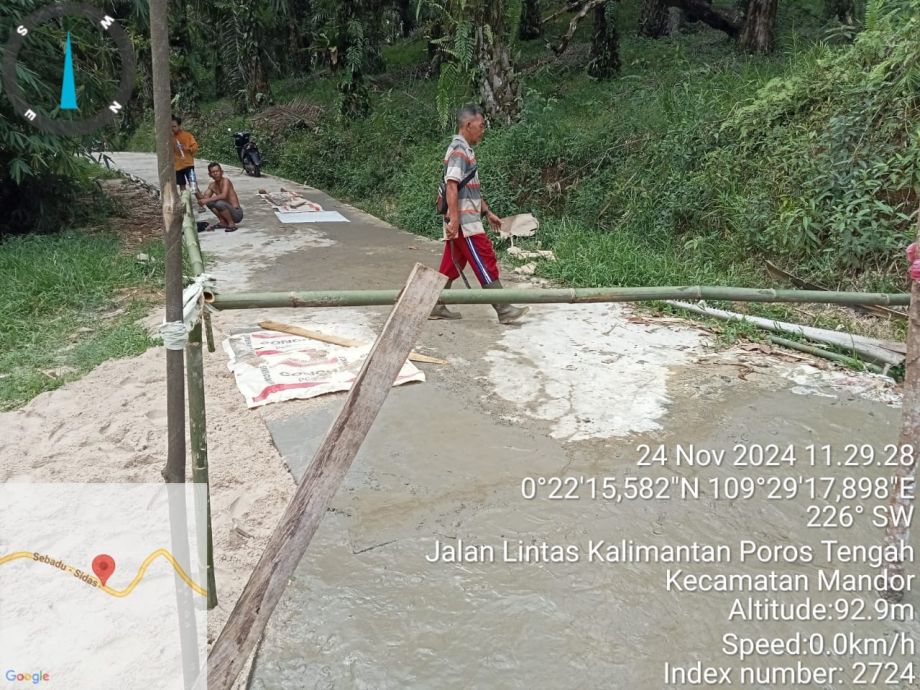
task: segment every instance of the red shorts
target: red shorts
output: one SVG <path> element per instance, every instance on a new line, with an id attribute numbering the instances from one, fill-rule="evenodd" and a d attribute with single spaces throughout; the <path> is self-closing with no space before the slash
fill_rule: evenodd
<path id="1" fill-rule="evenodd" d="M 499 279 L 499 273 L 497 259 L 491 242 L 486 234 L 482 233 L 465 238 L 462 229 L 456 239 L 444 242 L 444 251 L 439 271 L 453 281 L 459 277 L 458 267 L 461 271 L 467 264 L 471 265 L 481 285 L 489 284 Z"/>

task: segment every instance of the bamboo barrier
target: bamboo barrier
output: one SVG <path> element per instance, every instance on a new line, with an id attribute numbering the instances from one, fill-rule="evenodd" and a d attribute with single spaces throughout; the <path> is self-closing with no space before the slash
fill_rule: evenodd
<path id="1" fill-rule="evenodd" d="M 204 514 L 206 518 L 207 605 L 209 610 L 217 606 L 216 584 L 214 565 L 210 502 L 206 416 L 202 342 L 202 326 L 200 322 L 191 331 L 186 349 L 189 429 L 193 482 L 204 484 L 204 504 L 197 507 L 198 514 Z"/>
<path id="2" fill-rule="evenodd" d="M 634 302 L 668 300 L 711 300 L 776 303 L 780 302 L 826 304 L 907 306 L 910 302 L 910 294 L 900 294 L 761 289 L 751 288 L 696 286 L 676 286 L 670 287 L 564 288 L 546 289 L 454 290 L 442 291 L 438 304 L 553 303 L 581 303 Z M 334 290 L 330 291 L 314 291 L 221 293 L 214 291 L 205 291 L 205 301 L 218 310 L 264 308 L 370 306 L 394 304 L 398 296 L 399 290 Z"/>
<path id="3" fill-rule="evenodd" d="M 202 345 L 202 323 L 198 322 L 189 334 L 186 350 L 186 377 L 187 381 L 189 430 L 193 482 L 204 484 L 204 505 L 198 506 L 198 512 L 205 515 L 206 523 L 207 605 L 209 610 L 217 606 L 216 582 L 214 566 L 212 527 L 210 500 L 205 393 Z M 204 269 L 191 198 L 191 192 L 187 190 L 181 195 L 185 211 L 183 219 L 183 244 L 194 274 L 200 276 Z M 209 351 L 214 351 L 210 320 L 205 318 L 204 327 L 207 333 Z"/>
<path id="4" fill-rule="evenodd" d="M 184 246 L 191 265 L 192 274 L 195 276 L 201 275 L 204 271 L 204 265 L 197 234 L 197 230 L 195 224 L 195 217 L 192 205 L 190 190 L 186 189 L 182 194 L 182 202 L 185 210 L 182 223 Z"/>

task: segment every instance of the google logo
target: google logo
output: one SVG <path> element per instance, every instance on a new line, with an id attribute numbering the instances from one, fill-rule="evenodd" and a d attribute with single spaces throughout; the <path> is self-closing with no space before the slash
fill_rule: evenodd
<path id="1" fill-rule="evenodd" d="M 50 681 L 50 676 L 47 672 L 25 673 L 19 673 L 12 669 L 5 670 L 4 676 L 7 681 L 21 681 L 30 682 L 33 684 L 37 684 L 44 681 Z"/>

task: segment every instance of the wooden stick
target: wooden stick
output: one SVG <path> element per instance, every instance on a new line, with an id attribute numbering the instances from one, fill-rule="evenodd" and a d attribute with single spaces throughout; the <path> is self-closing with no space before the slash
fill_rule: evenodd
<path id="1" fill-rule="evenodd" d="M 169 61 L 169 36 L 167 0 L 149 0 L 149 19 L 153 96 L 158 175 L 161 195 L 166 253 L 165 264 L 165 314 L 167 322 L 178 322 L 183 320 L 182 279 L 182 211 L 176 191 L 173 155 L 173 136 L 170 129 L 171 107 Z M 180 483 L 186 480 L 185 394 L 184 389 L 184 356 L 182 350 L 166 349 L 167 462 L 161 474 L 168 483 Z"/>
<path id="2" fill-rule="evenodd" d="M 212 649 L 208 661 L 208 689 L 213 690 L 229 689 L 251 655 L 288 583 L 305 552 L 325 513 L 385 400 L 419 333 L 446 282 L 446 276 L 433 269 L 417 263 L 380 335 L 373 346 L 338 416 L 315 454 L 314 458 Z"/>
<path id="3" fill-rule="evenodd" d="M 300 336 L 327 343 L 348 347 L 361 347 L 364 343 L 348 338 L 326 334 L 283 323 L 267 320 L 258 323 L 261 328 Z M 412 361 L 445 365 L 450 364 L 445 360 L 417 353 L 413 351 L 409 355 L 408 359 Z"/>
<path id="4" fill-rule="evenodd" d="M 183 283 L 182 212 L 176 190 L 173 155 L 173 136 L 170 130 L 171 106 L 170 86 L 168 0 L 148 0 L 154 116 L 158 176 L 164 228 L 165 256 L 165 315 L 167 323 L 183 322 Z M 167 483 L 183 484 L 186 480 L 186 449 L 184 349 L 166 349 L 167 461 L 161 473 Z M 176 579 L 176 597 L 184 688 L 188 687 L 199 672 L 198 638 L 194 607 L 190 590 Z M 182 491 L 168 491 L 173 554 L 183 563 L 190 563 L 184 486 Z"/>

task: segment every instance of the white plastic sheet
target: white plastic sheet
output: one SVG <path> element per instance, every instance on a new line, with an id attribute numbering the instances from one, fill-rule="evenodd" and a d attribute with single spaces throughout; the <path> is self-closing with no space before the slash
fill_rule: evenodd
<path id="1" fill-rule="evenodd" d="M 349 222 L 346 218 L 339 213 L 335 211 L 297 212 L 290 212 L 280 213 L 276 211 L 275 215 L 284 224 L 293 223 L 336 222 Z"/>

